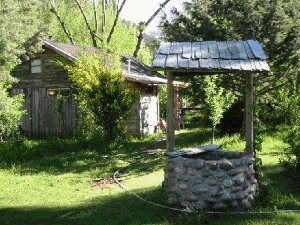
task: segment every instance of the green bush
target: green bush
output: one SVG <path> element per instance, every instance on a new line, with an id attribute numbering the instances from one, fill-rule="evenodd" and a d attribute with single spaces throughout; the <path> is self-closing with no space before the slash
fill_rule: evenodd
<path id="1" fill-rule="evenodd" d="M 6 165 L 6 164 L 10 165 L 14 163 L 19 163 L 30 160 L 42 159 L 42 158 L 55 155 L 60 154 L 75 152 L 82 150 L 84 144 L 74 139 L 63 139 L 55 138 L 40 140 L 32 140 L 24 138 L 15 143 L 5 142 L 0 142 L 0 165 Z"/>
<path id="2" fill-rule="evenodd" d="M 76 97 L 77 103 L 79 110 L 79 129 L 77 133 L 87 140 L 94 140 L 103 144 L 111 144 L 125 140 L 127 131 L 125 119 L 128 116 L 132 106 L 137 96 L 137 92 L 130 88 L 128 83 L 125 80 L 122 74 L 121 67 L 121 62 L 119 57 L 111 55 L 109 57 L 105 54 L 100 57 L 92 56 L 84 56 L 73 65 L 67 67 L 70 74 L 70 78 L 77 92 Z"/>
<path id="3" fill-rule="evenodd" d="M 19 136 L 19 129 L 21 116 L 26 112 L 20 108 L 22 108 L 23 99 L 22 95 L 15 96 L 13 97 L 9 97 L 7 92 L 3 86 L 0 81 L 0 141 L 15 141 Z"/>
<path id="4" fill-rule="evenodd" d="M 300 172 L 300 115 L 300 95 L 298 94 L 294 94 L 294 95 L 290 97 L 290 123 L 287 129 L 286 142 L 291 146 L 288 150 L 286 160 L 285 162 L 288 162 L 288 166 L 297 171 L 298 172 Z"/>

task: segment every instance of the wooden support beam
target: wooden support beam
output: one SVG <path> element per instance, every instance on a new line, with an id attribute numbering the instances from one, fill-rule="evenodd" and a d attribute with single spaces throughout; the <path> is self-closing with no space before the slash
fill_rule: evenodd
<path id="1" fill-rule="evenodd" d="M 174 90 L 173 83 L 174 77 L 172 73 L 172 72 L 167 71 L 169 72 L 166 72 L 167 82 L 167 107 L 166 111 L 167 113 L 166 117 L 167 121 L 166 143 L 166 150 L 167 152 L 174 151 L 175 147 L 175 133 L 174 114 Z"/>
<path id="2" fill-rule="evenodd" d="M 246 125 L 246 153 L 250 155 L 254 155 L 254 115 L 253 111 L 254 97 L 254 93 L 253 74 L 251 73 L 247 73 L 246 76 L 246 92 L 245 105 Z"/>

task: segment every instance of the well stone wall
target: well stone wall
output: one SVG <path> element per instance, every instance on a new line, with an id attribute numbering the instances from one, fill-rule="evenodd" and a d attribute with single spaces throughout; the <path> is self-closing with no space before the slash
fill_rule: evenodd
<path id="1" fill-rule="evenodd" d="M 217 149 L 212 151 L 206 151 L 199 154 L 185 155 L 186 154 L 169 155 L 165 169 L 165 178 L 163 182 L 163 187 L 170 205 L 179 204 L 183 207 L 187 207 L 198 210 L 224 210 L 233 209 L 250 208 L 256 194 L 258 190 L 257 181 L 255 177 L 254 165 L 255 159 L 240 152 L 230 152 Z"/>

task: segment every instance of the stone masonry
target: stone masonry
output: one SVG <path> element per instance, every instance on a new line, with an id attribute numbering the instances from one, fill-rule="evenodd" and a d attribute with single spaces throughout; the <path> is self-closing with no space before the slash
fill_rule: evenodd
<path id="1" fill-rule="evenodd" d="M 255 172 L 253 168 L 255 159 L 241 152 L 230 152 L 217 149 L 211 150 L 209 151 L 200 151 L 200 153 L 185 154 L 182 150 L 180 154 L 168 155 L 167 163 L 165 169 L 165 178 L 163 183 L 163 187 L 170 205 L 179 204 L 183 207 L 187 207 L 198 210 L 207 210 L 222 211 L 231 209 L 236 210 L 244 208 L 250 208 L 258 189 L 255 177 Z M 197 150 L 202 150 L 208 146 L 197 147 Z"/>

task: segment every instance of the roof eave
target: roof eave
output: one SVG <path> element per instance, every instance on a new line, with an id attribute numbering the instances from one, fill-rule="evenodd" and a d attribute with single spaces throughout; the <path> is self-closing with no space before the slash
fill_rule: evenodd
<path id="1" fill-rule="evenodd" d="M 148 77 L 148 76 L 132 74 L 124 73 L 124 76 L 126 80 L 128 80 L 139 83 L 155 85 L 162 84 L 166 84 L 167 82 L 167 80 L 163 78 L 155 77 Z"/>
<path id="2" fill-rule="evenodd" d="M 180 68 L 169 68 L 157 67 L 153 67 L 152 70 L 155 71 L 168 71 L 178 75 L 201 74 L 203 75 L 208 74 L 219 74 L 238 73 L 267 73 L 270 71 L 268 70 L 247 70 L 229 69 L 221 69 L 207 68 L 209 69 L 203 68 L 192 69 Z"/>
<path id="3" fill-rule="evenodd" d="M 44 47 L 45 47 L 55 52 L 65 58 L 73 62 L 77 60 L 77 58 L 70 54 L 57 47 L 46 41 L 44 41 Z"/>

